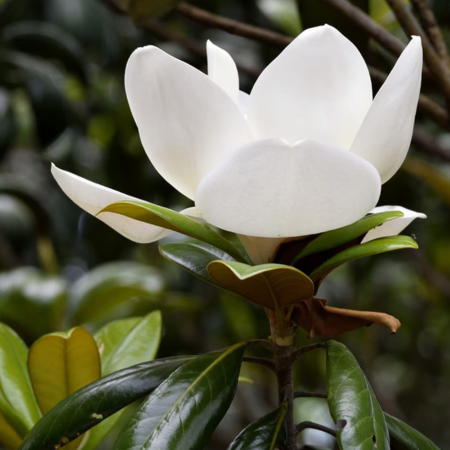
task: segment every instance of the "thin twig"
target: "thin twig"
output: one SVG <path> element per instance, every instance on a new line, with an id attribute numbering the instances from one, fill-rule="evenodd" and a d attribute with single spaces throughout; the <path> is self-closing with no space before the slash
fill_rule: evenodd
<path id="1" fill-rule="evenodd" d="M 420 125 L 416 124 L 414 128 L 412 140 L 412 144 L 418 148 L 427 152 L 427 153 L 446 161 L 450 163 L 450 151 L 445 148 L 430 134 L 422 127 Z"/>
<path id="2" fill-rule="evenodd" d="M 421 23 L 437 53 L 442 58 L 444 58 L 446 63 L 449 64 L 449 57 L 444 38 L 435 16 L 427 0 L 410 0 L 419 17 Z"/>
<path id="3" fill-rule="evenodd" d="M 422 44 L 424 55 L 424 59 L 428 67 L 435 77 L 442 89 L 447 99 L 450 99 L 450 76 L 449 69 L 445 67 L 432 45 L 428 37 L 415 17 L 411 10 L 409 5 L 405 4 L 402 0 L 387 0 L 387 2 L 393 11 L 407 36 L 416 35 L 422 37 Z"/>
<path id="4" fill-rule="evenodd" d="M 332 429 L 314 422 L 309 421 L 305 421 L 296 425 L 296 430 L 297 434 L 298 434 L 308 428 L 317 430 L 322 431 L 336 437 L 336 431 Z"/>
<path id="5" fill-rule="evenodd" d="M 315 343 L 301 348 L 292 353 L 292 360 L 296 360 L 300 358 L 305 354 L 309 352 L 320 348 L 324 348 L 325 347 L 325 343 Z"/>
<path id="6" fill-rule="evenodd" d="M 253 363 L 261 365 L 266 367 L 272 371 L 272 372 L 276 373 L 276 369 L 275 364 L 274 362 L 266 358 L 258 357 L 253 357 L 245 356 L 243 359 L 244 362 Z"/>
<path id="7" fill-rule="evenodd" d="M 327 398 L 327 394 L 325 393 L 314 392 L 300 391 L 294 391 L 294 398 L 322 398 L 326 399 Z"/>
<path id="8" fill-rule="evenodd" d="M 264 43 L 272 44 L 284 47 L 288 45 L 292 40 L 290 37 L 258 27 L 233 20 L 214 14 L 185 2 L 180 2 L 176 8 L 176 11 L 182 15 L 190 19 L 211 27 L 218 28 L 235 35 L 237 35 L 255 40 Z"/>

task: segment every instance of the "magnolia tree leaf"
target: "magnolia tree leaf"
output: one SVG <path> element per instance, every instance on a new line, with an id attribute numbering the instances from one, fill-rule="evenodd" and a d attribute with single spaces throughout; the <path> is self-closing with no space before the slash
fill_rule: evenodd
<path id="1" fill-rule="evenodd" d="M 5 448 L 8 450 L 15 450 L 21 445 L 22 439 L 14 428 L 10 424 L 0 412 L 0 446 Z"/>
<path id="2" fill-rule="evenodd" d="M 228 450 L 274 450 L 277 445 L 283 445 L 284 443 L 285 435 L 284 422 L 287 411 L 287 403 L 282 403 L 280 407 L 249 425 L 238 435 L 228 448 Z"/>
<path id="3" fill-rule="evenodd" d="M 44 415 L 58 403 L 76 391 L 100 378 L 101 370 L 99 353 L 94 338 L 88 331 L 81 327 L 77 327 L 65 333 L 55 333 L 44 336 L 34 343 L 30 350 L 28 360 L 28 366 L 31 380 L 38 403 Z"/>
<path id="4" fill-rule="evenodd" d="M 218 285 L 211 279 L 208 273 L 207 267 L 209 263 L 218 260 L 233 260 L 233 258 L 226 253 L 206 243 L 196 240 L 180 243 L 171 243 L 160 245 L 159 250 L 162 256 L 203 280 L 216 286 Z"/>
<path id="5" fill-rule="evenodd" d="M 437 446 L 421 433 L 398 419 L 385 413 L 385 418 L 389 432 L 391 444 L 391 450 L 440 450 Z"/>
<path id="6" fill-rule="evenodd" d="M 341 449 L 375 450 L 390 450 L 389 434 L 383 412 L 367 379 L 352 353 L 342 344 L 336 341 L 328 341 L 326 345 L 327 359 L 327 397 L 331 415 L 337 427 L 337 438 Z"/>
<path id="7" fill-rule="evenodd" d="M 65 399 L 52 409 L 37 423 L 21 445 L 20 450 L 54 450 L 64 444 L 75 439 L 81 434 L 87 431 L 102 421 L 131 403 L 143 397 L 153 390 L 175 370 L 186 362 L 192 359 L 191 357 L 175 357 L 144 363 L 112 374 L 100 379 L 81 389 Z"/>
<path id="8" fill-rule="evenodd" d="M 196 450 L 203 447 L 228 409 L 236 391 L 242 360 L 246 344 L 240 343 L 224 350 L 207 353 L 188 362 L 177 370 L 146 399 L 127 425 L 115 444 L 112 450 L 133 449 L 146 450 L 160 448 L 169 448 L 173 450 Z"/>
<path id="9" fill-rule="evenodd" d="M 213 230 L 206 224 L 200 223 L 191 218 L 164 207 L 145 202 L 133 201 L 121 201 L 110 204 L 99 212 L 98 215 L 104 212 L 110 212 L 120 214 L 130 218 L 171 230 L 194 238 L 209 244 L 225 252 L 238 261 L 245 261 L 245 258 L 237 247 Z"/>
<path id="10" fill-rule="evenodd" d="M 160 311 L 155 311 L 142 318 L 131 318 L 115 321 L 107 325 L 95 334 L 95 338 L 101 355 L 102 369 L 102 377 L 112 373 L 140 363 L 153 360 L 155 357 L 160 344 L 162 329 L 162 320 Z M 109 433 L 120 418 L 122 412 L 117 413 L 103 421 L 91 430 L 86 441 L 82 446 L 83 450 L 95 450 L 108 433 Z"/>
<path id="11" fill-rule="evenodd" d="M 301 300 L 311 298 L 314 293 L 314 286 L 311 280 L 302 272 L 292 267 L 278 264 L 266 264 L 254 266 L 232 261 L 213 261 L 208 266 L 208 273 L 212 280 L 218 285 L 230 291 L 238 294 L 258 305 L 271 309 L 276 309 L 275 302 L 280 306 L 287 306 Z"/>
<path id="12" fill-rule="evenodd" d="M 370 214 L 358 221 L 350 225 L 338 229 L 325 232 L 321 234 L 307 245 L 297 256 L 292 263 L 294 264 L 299 260 L 309 255 L 338 247 L 351 241 L 359 237 L 363 238 L 370 230 L 379 226 L 386 222 L 403 216 L 403 213 L 399 211 L 391 211 L 373 214 Z"/>
<path id="13" fill-rule="evenodd" d="M 2 38 L 8 45 L 20 51 L 36 55 L 42 58 L 59 61 L 70 71 L 86 83 L 87 79 L 86 67 L 84 65 L 84 57 L 83 50 L 76 39 L 59 27 L 53 24 L 49 23 L 33 21 L 20 21 L 9 25 L 3 29 Z"/>
<path id="14" fill-rule="evenodd" d="M 347 262 L 373 255 L 397 250 L 410 248 L 415 249 L 419 248 L 416 242 L 412 237 L 398 235 L 400 236 L 395 236 L 378 239 L 349 248 L 333 256 L 322 264 L 311 273 L 311 279 L 316 283 L 320 283 L 320 281 L 334 269 Z"/>
<path id="15" fill-rule="evenodd" d="M 9 424 L 20 437 L 24 437 L 41 416 L 32 388 L 27 368 L 27 358 L 28 350 L 26 346 L 16 333 L 11 329 L 5 325 L 0 323 L 0 412 L 5 422 Z"/>
<path id="16" fill-rule="evenodd" d="M 105 315 L 121 305 L 128 302 L 133 298 L 142 298 L 151 299 L 158 300 L 165 287 L 165 282 L 162 273 L 154 268 L 134 262 L 115 262 L 100 266 L 84 275 L 70 288 L 67 308 L 73 323 L 83 323 L 103 319 Z"/>

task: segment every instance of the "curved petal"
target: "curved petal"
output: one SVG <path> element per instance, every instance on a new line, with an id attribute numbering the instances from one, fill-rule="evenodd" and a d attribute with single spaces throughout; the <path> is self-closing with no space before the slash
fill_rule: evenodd
<path id="1" fill-rule="evenodd" d="M 246 119 L 248 116 L 248 108 L 250 99 L 250 95 L 243 91 L 239 91 L 239 105 L 241 112 L 244 116 Z"/>
<path id="2" fill-rule="evenodd" d="M 413 211 L 400 206 L 379 206 L 370 211 L 372 214 L 390 211 L 398 211 L 402 212 L 404 216 L 396 219 L 390 220 L 375 228 L 369 231 L 363 239 L 361 243 L 365 243 L 379 238 L 398 235 L 417 218 L 426 219 L 427 217 L 425 214 Z"/>
<path id="3" fill-rule="evenodd" d="M 71 173 L 58 168 L 52 163 L 51 172 L 60 187 L 67 196 L 75 203 L 90 214 L 94 216 L 102 209 L 108 205 L 115 202 L 125 200 L 141 200 L 92 182 Z M 148 243 L 156 241 L 165 237 L 173 233 L 173 231 L 158 227 L 117 214 L 105 212 L 96 217 L 102 221 L 125 237 L 137 243 Z M 192 208 L 180 212 L 190 216 Z"/>
<path id="4" fill-rule="evenodd" d="M 292 146 L 280 139 L 274 139 L 256 142 L 228 156 L 202 180 L 197 190 L 196 203 L 206 221 L 220 228 L 245 235 L 272 238 L 300 236 L 321 232 L 345 226 L 358 220 L 374 207 L 379 197 L 381 185 L 378 173 L 371 164 L 351 153 L 338 147 L 313 141 L 302 141 Z"/>
<path id="5" fill-rule="evenodd" d="M 276 253 L 280 246 L 287 238 L 270 238 L 258 237 L 242 235 L 237 235 L 240 240 L 251 260 L 257 265 L 261 264 L 272 263 Z"/>
<path id="6" fill-rule="evenodd" d="M 387 181 L 397 172 L 404 160 L 410 145 L 420 90 L 422 67 L 422 49 L 420 37 L 414 37 L 403 52 L 389 76 L 377 94 L 367 115 L 351 147 L 351 151 L 369 161 L 378 169 L 383 183 Z"/>
<path id="7" fill-rule="evenodd" d="M 193 200 L 199 180 L 228 153 L 249 142 L 251 138 L 247 124 L 238 107 L 223 90 L 204 74 L 187 64 L 172 57 L 155 47 L 150 46 L 136 50 L 131 56 L 127 64 L 125 75 L 125 87 L 130 107 L 139 130 L 143 146 L 152 163 L 161 175 L 180 192 Z"/>
<path id="8" fill-rule="evenodd" d="M 261 139 L 280 137 L 292 143 L 305 139 L 315 139 L 349 149 L 372 101 L 371 81 L 367 67 L 357 48 L 335 28 L 327 25 L 306 30 L 297 38 L 267 67 L 257 80 L 251 94 L 248 120 L 256 137 Z"/>
<path id="9" fill-rule="evenodd" d="M 239 77 L 236 65 L 233 59 L 229 53 L 208 40 L 207 45 L 208 76 L 230 96 L 236 104 L 239 104 Z"/>

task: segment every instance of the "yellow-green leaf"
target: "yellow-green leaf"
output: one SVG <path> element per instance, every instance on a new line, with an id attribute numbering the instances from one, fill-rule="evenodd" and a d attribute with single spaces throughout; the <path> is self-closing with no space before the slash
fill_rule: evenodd
<path id="1" fill-rule="evenodd" d="M 4 416 L 0 412 L 0 446 L 4 447 L 8 450 L 16 450 L 20 445 L 22 441 L 21 437 L 18 434 L 15 430 L 9 423 Z"/>
<path id="2" fill-rule="evenodd" d="M 213 261 L 208 266 L 208 273 L 215 283 L 232 292 L 236 293 L 261 306 L 271 309 L 275 309 L 275 301 L 281 306 L 287 306 L 301 300 L 311 298 L 314 293 L 314 286 L 311 280 L 302 272 L 292 267 L 278 264 L 267 264 L 252 266 L 232 261 Z"/>
<path id="3" fill-rule="evenodd" d="M 74 392 L 100 378 L 101 370 L 99 353 L 94 338 L 88 331 L 81 327 L 77 327 L 65 333 L 54 333 L 44 336 L 34 343 L 29 352 L 28 363 L 30 376 L 37 400 L 43 414 L 47 413 L 55 405 Z"/>

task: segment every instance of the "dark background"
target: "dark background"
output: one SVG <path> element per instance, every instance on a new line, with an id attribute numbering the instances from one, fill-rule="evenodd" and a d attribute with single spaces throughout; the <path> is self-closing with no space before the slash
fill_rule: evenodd
<path id="1" fill-rule="evenodd" d="M 165 326 L 160 355 L 193 354 L 227 346 L 238 340 L 267 337 L 270 332 L 263 311 L 244 300 L 210 287 L 161 258 L 156 244 L 137 246 L 76 207 L 59 189 L 50 174 L 50 162 L 93 181 L 164 206 L 177 208 L 191 205 L 159 176 L 145 156 L 124 94 L 123 77 L 126 60 L 136 47 L 153 44 L 204 71 L 207 64 L 202 54 L 207 38 L 229 51 L 239 65 L 242 90 L 249 92 L 258 74 L 282 49 L 236 36 L 199 24 L 173 12 L 144 28 L 137 28 L 127 16 L 98 0 L 2 0 L 0 8 L 0 320 L 14 328 L 29 345 L 43 334 L 81 324 L 94 331 L 110 320 L 162 309 Z M 450 158 L 438 157 L 429 147 L 415 143 L 402 169 L 384 186 L 380 204 L 400 205 L 429 215 L 426 221 L 417 220 L 405 233 L 415 237 L 421 249 L 377 256 L 343 266 L 327 278 L 320 293 L 334 306 L 385 312 L 398 317 L 403 326 L 394 337 L 385 329 L 375 326 L 342 336 L 365 370 L 383 408 L 425 433 L 442 448 L 447 448 L 450 437 L 450 263 Z M 300 1 L 301 21 L 294 0 L 217 0 L 194 2 L 198 6 L 224 16 L 293 36 L 303 28 L 327 22 L 335 25 L 359 47 L 368 62 L 389 72 L 395 60 L 319 0 Z M 214 436 L 211 449 L 223 449 L 246 424 L 272 409 L 275 399 L 273 375 L 249 365 L 243 370 L 255 383 L 240 385 L 233 408 Z M 325 362 L 321 351 L 306 355 L 297 371 L 296 382 L 301 389 L 323 390 Z M 383 0 L 353 2 L 370 12 L 374 19 L 404 41 L 408 40 Z M 416 121 L 437 149 L 450 156 L 450 134 L 419 113 Z M 299 420 L 331 421 L 323 400 L 297 400 Z M 434 9 L 446 37 L 450 19 L 450 1 L 434 1 Z M 308 443 L 330 443 L 328 436 L 311 430 L 302 434 Z M 431 83 L 424 83 L 423 91 L 443 106 L 441 95 Z M 308 342 L 301 330 L 297 343 Z M 182 35 L 183 44 L 172 42 Z"/>

